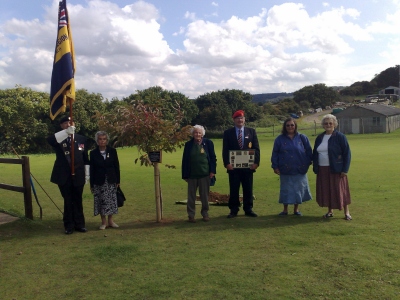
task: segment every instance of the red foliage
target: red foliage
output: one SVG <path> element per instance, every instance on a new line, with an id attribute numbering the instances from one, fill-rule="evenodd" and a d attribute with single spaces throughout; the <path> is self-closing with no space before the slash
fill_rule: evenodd
<path id="1" fill-rule="evenodd" d="M 116 145 L 125 146 L 137 146 L 140 154 L 139 159 L 142 165 L 151 165 L 146 153 L 153 151 L 157 151 L 172 152 L 181 147 L 188 139 L 190 135 L 190 130 L 191 126 L 179 127 L 183 117 L 183 113 L 178 105 L 174 108 L 175 112 L 173 120 L 164 119 L 160 107 L 146 105 L 141 101 L 136 101 L 133 105 L 125 107 L 118 107 L 115 111 L 101 115 L 99 112 L 97 115 L 100 129 L 108 132 L 112 140 L 116 140 Z"/>

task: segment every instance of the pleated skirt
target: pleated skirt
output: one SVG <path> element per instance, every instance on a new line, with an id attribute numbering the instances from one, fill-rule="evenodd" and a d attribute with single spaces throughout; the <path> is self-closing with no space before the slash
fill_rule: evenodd
<path id="1" fill-rule="evenodd" d="M 320 207 L 328 207 L 332 209 L 337 209 L 341 210 L 347 205 L 351 204 L 351 200 L 349 187 L 348 180 L 347 176 L 341 178 L 339 173 L 330 173 L 330 166 L 319 166 L 318 173 L 316 179 L 316 201 Z"/>

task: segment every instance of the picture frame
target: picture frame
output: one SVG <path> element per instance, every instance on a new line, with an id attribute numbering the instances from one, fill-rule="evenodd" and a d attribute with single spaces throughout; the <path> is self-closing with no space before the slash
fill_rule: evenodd
<path id="1" fill-rule="evenodd" d="M 230 162 L 234 169 L 235 168 L 246 169 L 250 168 L 253 163 L 254 165 L 255 150 L 231 150 L 229 151 L 230 157 Z"/>

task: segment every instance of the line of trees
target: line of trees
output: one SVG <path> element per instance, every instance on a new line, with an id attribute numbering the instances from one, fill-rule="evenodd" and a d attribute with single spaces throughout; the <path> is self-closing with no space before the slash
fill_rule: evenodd
<path id="1" fill-rule="evenodd" d="M 255 121 L 262 116 L 257 105 L 253 103 L 251 95 L 239 90 L 224 90 L 199 96 L 196 100 L 191 100 L 180 92 L 168 91 L 156 86 L 144 90 L 138 91 L 123 99 L 104 100 L 102 94 L 90 93 L 84 89 L 77 90 L 74 106 L 74 118 L 78 132 L 90 138 L 100 129 L 97 116 L 109 112 L 117 114 L 120 108 L 132 106 L 140 103 L 159 109 L 163 119 L 174 121 L 176 114 L 176 107 L 180 107 L 184 114 L 183 118 L 178 122 L 181 127 L 192 124 L 199 123 L 210 129 L 224 129 L 232 124 L 231 115 L 237 109 L 245 110 L 249 121 Z M 59 130 L 58 120 L 52 121 L 49 116 L 49 94 L 45 92 L 39 92 L 19 86 L 12 89 L 0 90 L 0 153 L 11 153 L 13 148 L 19 153 L 46 153 L 52 151 L 46 141 L 47 136 Z M 95 141 L 91 140 L 93 147 Z"/>
<path id="2" fill-rule="evenodd" d="M 266 115 L 284 116 L 301 111 L 306 112 L 310 108 L 331 106 L 338 101 L 343 101 L 343 96 L 377 93 L 377 90 L 392 85 L 396 86 L 399 81 L 399 66 L 395 66 L 375 75 L 371 82 L 357 82 L 339 92 L 321 83 L 307 86 L 293 93 L 293 97 L 283 99 L 278 104 L 264 103 L 254 103 L 252 94 L 240 90 L 228 89 L 206 93 L 192 100 L 180 92 L 168 91 L 158 86 L 136 91 L 129 96 L 121 99 L 114 98 L 110 101 L 98 93 L 90 93 L 84 89 L 77 90 L 74 106 L 74 118 L 76 122 L 78 132 L 90 138 L 99 130 L 98 116 L 107 112 L 117 114 L 121 107 L 136 106 L 139 102 L 160 110 L 162 119 L 174 121 L 177 106 L 184 114 L 179 123 L 180 128 L 189 125 L 200 124 L 206 127 L 208 132 L 221 131 L 232 125 L 231 114 L 240 108 L 246 112 L 246 121 L 253 125 L 268 126 Z M 49 116 L 49 93 L 36 91 L 20 86 L 10 89 L 0 90 L 0 153 L 11 153 L 13 148 L 20 153 L 46 153 L 52 151 L 45 140 L 47 136 L 59 130 L 57 119 L 54 123 Z"/>

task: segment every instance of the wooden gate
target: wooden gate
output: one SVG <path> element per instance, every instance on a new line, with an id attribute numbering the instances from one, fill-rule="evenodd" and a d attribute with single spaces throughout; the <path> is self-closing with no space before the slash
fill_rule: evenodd
<path id="1" fill-rule="evenodd" d="M 30 172 L 29 157 L 25 156 L 22 156 L 21 159 L 0 158 L 0 163 L 17 164 L 22 164 L 22 179 L 23 185 L 22 187 L 0 183 L 0 189 L 4 189 L 23 193 L 24 197 L 25 217 L 30 219 L 34 219 L 33 218 L 32 197 L 30 179 Z"/>

